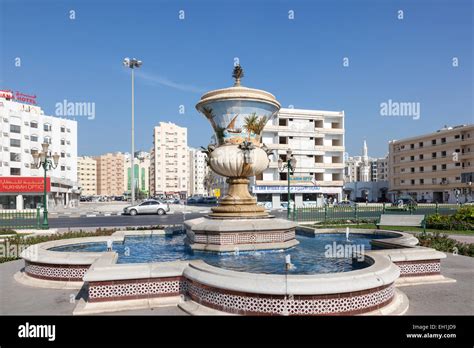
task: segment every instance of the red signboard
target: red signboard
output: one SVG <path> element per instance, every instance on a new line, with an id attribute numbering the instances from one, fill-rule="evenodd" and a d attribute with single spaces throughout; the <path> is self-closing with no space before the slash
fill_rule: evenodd
<path id="1" fill-rule="evenodd" d="M 19 102 L 22 102 L 31 104 L 36 105 L 37 103 L 36 99 L 36 95 L 30 95 L 17 91 L 15 93 L 11 90 L 0 90 L 0 97 L 9 100 L 15 100 Z"/>
<path id="2" fill-rule="evenodd" d="M 40 177 L 0 177 L 0 193 L 40 193 L 44 192 L 44 178 Z M 50 179 L 48 176 L 46 183 L 46 188 L 47 192 L 50 192 Z"/>

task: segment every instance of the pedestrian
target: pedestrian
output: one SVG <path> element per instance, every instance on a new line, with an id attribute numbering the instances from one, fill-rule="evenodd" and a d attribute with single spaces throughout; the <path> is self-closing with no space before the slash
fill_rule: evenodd
<path id="1" fill-rule="evenodd" d="M 113 241 L 110 239 L 108 239 L 107 242 L 107 250 L 108 252 L 112 251 Z"/>

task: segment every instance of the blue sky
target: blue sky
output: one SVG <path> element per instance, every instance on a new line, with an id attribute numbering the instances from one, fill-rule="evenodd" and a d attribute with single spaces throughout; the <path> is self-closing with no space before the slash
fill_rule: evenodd
<path id="1" fill-rule="evenodd" d="M 55 114 L 55 104 L 64 100 L 75 102 L 95 102 L 97 118 L 78 117 L 79 155 L 94 155 L 110 151 L 130 151 L 130 71 L 122 66 L 123 57 L 139 57 L 144 63 L 136 78 L 136 149 L 149 150 L 152 145 L 152 127 L 162 121 L 170 121 L 189 128 L 188 143 L 192 146 L 207 145 L 212 132 L 208 121 L 193 108 L 204 91 L 230 86 L 234 57 L 238 57 L 245 70 L 244 85 L 267 90 L 274 94 L 284 107 L 292 104 L 296 108 L 346 111 L 346 151 L 353 156 L 361 153 L 363 139 L 367 140 L 370 156 L 382 156 L 387 152 L 389 139 L 398 139 L 436 130 L 443 126 L 473 122 L 473 45 L 472 0 L 352 1 L 348 0 L 322 1 L 137 1 L 44 1 L 0 0 L 1 45 L 0 88 L 7 88 L 37 95 L 39 104 L 47 114 Z M 421 112 L 419 121 L 409 117 L 382 117 L 379 104 L 390 100 L 404 102 L 420 102 Z M 397 19 L 397 10 L 404 10 L 404 20 Z M 453 56 L 459 59 L 459 67 L 452 67 Z M 21 57 L 21 67 L 15 67 L 15 57 Z M 349 67 L 343 67 L 343 57 L 349 57 Z M 287 19 L 289 10 L 294 10 L 294 20 Z M 179 10 L 184 10 L 185 20 L 178 19 Z M 185 105 L 185 114 L 179 114 L 179 105 Z M 75 20 L 69 19 L 70 9 L 75 11 Z"/>

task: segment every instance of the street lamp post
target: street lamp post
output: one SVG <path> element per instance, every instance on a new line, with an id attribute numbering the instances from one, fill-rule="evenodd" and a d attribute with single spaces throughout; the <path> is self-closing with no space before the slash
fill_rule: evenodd
<path id="1" fill-rule="evenodd" d="M 48 217 L 47 202 L 47 171 L 53 169 L 57 168 L 59 160 L 59 156 L 56 152 L 52 157 L 48 150 L 50 144 L 46 142 L 42 144 L 42 152 L 32 151 L 32 155 L 34 160 L 34 166 L 37 168 L 43 167 L 44 171 L 44 185 L 43 208 L 43 222 L 41 228 L 44 229 L 49 229 Z"/>
<path id="2" fill-rule="evenodd" d="M 131 103 L 132 107 L 131 130 L 131 204 L 133 205 L 135 200 L 134 171 L 134 155 L 135 151 L 134 136 L 134 68 L 140 68 L 142 64 L 142 61 L 135 58 L 129 59 L 131 58 L 125 58 L 123 61 L 123 65 L 131 69 L 132 70 L 131 79 Z"/>
<path id="3" fill-rule="evenodd" d="M 290 201 L 291 197 L 290 186 L 290 176 L 293 175 L 295 170 L 297 161 L 292 154 L 292 153 L 291 149 L 287 149 L 287 154 L 286 161 L 284 161 L 280 158 L 278 161 L 278 166 L 279 170 L 283 172 L 286 168 L 287 172 L 288 197 L 287 214 L 287 219 L 291 218 L 290 217 Z"/>

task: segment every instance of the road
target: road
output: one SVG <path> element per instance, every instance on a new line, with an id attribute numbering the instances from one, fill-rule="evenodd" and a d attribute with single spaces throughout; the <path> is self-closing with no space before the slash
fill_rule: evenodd
<path id="1" fill-rule="evenodd" d="M 180 213 L 165 215 L 147 215 L 127 216 L 123 215 L 119 216 L 82 217 L 53 218 L 49 219 L 49 224 L 51 228 L 59 228 L 102 227 L 141 226 L 182 224 L 186 220 L 201 217 L 207 215 L 207 213 L 188 213 L 184 214 L 180 212 Z M 285 212 L 273 211 L 270 214 L 277 217 L 286 218 Z"/>

